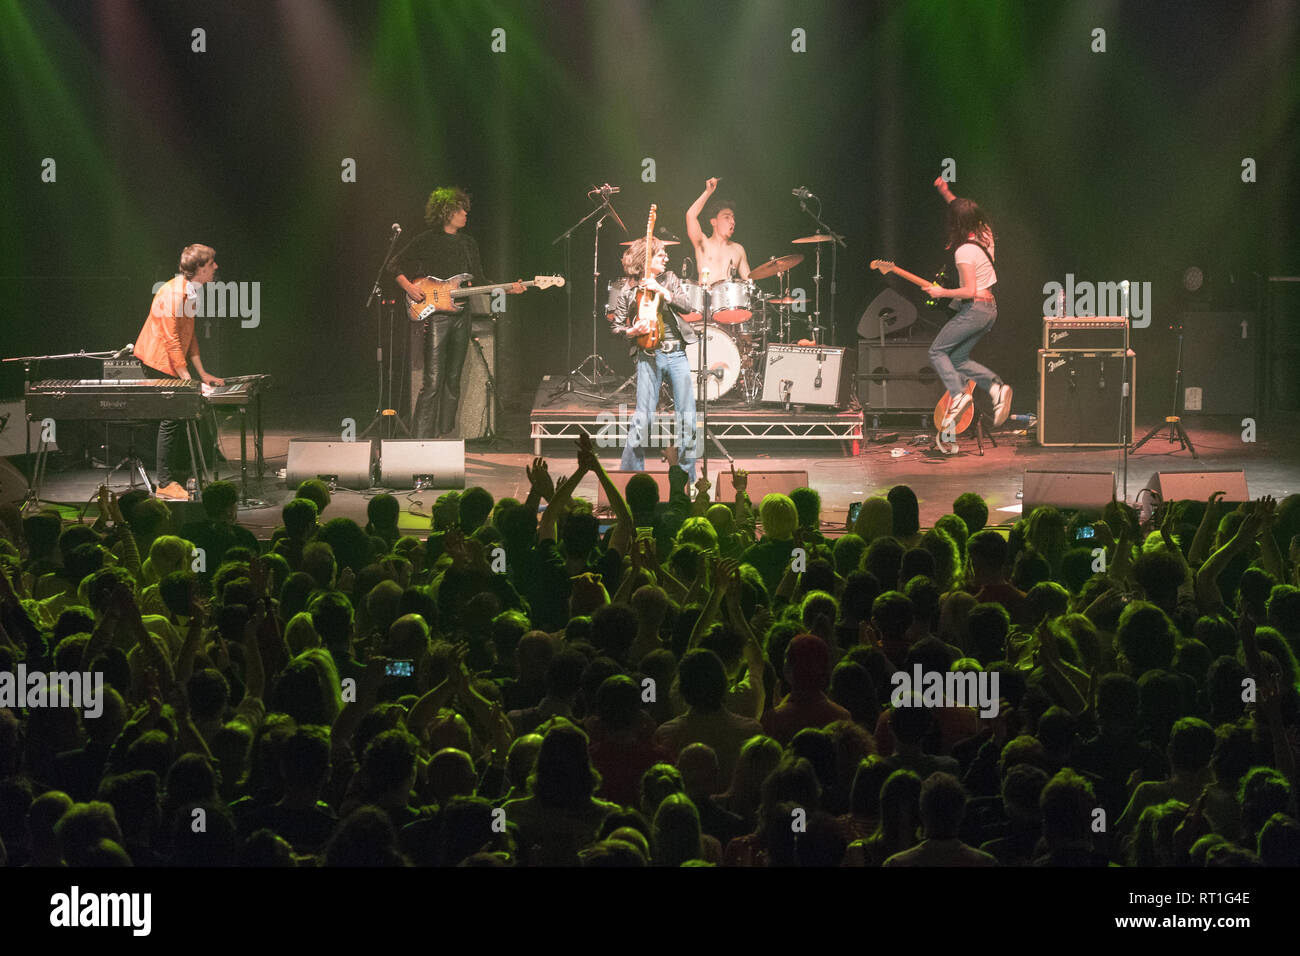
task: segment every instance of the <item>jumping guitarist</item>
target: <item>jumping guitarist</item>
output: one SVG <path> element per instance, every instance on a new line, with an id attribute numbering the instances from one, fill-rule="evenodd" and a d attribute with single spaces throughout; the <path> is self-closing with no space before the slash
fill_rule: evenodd
<path id="1" fill-rule="evenodd" d="M 426 206 L 425 220 L 432 228 L 413 239 L 390 263 L 388 269 L 408 297 L 415 302 L 423 301 L 425 294 L 412 282 L 426 276 L 446 277 L 466 273 L 482 281 L 484 274 L 475 238 L 461 231 L 466 225 L 472 199 L 465 191 L 456 187 L 441 187 L 431 193 Z M 471 298 L 470 307 L 455 313 L 436 313 L 425 319 L 423 375 L 413 421 L 414 438 L 433 439 L 452 433 L 456 426 L 462 373 L 470 338 L 473 315 L 490 314 L 484 297 Z M 518 282 L 502 288 L 509 294 L 523 293 L 525 286 Z"/>
<path id="2" fill-rule="evenodd" d="M 971 403 L 970 382 L 988 391 L 994 407 L 994 425 L 999 426 L 1007 420 L 1011 410 L 1012 390 L 994 372 L 969 358 L 974 346 L 993 326 L 998 315 L 993 291 L 997 281 L 994 263 L 994 234 L 979 206 L 972 200 L 955 196 L 941 178 L 934 184 L 948 203 L 948 248 L 953 250 L 959 278 L 958 287 L 947 289 L 932 283 L 924 289 L 932 298 L 962 300 L 960 308 L 937 335 L 929 350 L 930 362 L 948 392 L 948 412 L 939 426 L 940 433 L 948 432 Z"/>
<path id="3" fill-rule="evenodd" d="M 678 277 L 667 270 L 668 254 L 662 240 L 643 237 L 628 247 L 622 258 L 625 273 L 636 280 L 618 294 L 614 304 L 614 332 L 636 339 L 637 397 L 636 413 L 629 427 L 620 468 L 626 471 L 643 471 L 645 454 L 652 433 L 663 377 L 667 375 L 671 383 L 676 420 L 679 455 L 678 465 L 695 481 L 695 463 L 703 441 L 696 427 L 695 386 L 685 347 L 697 341 L 695 329 L 681 317 L 692 308 Z M 646 250 L 649 243 L 651 258 L 647 264 Z"/>

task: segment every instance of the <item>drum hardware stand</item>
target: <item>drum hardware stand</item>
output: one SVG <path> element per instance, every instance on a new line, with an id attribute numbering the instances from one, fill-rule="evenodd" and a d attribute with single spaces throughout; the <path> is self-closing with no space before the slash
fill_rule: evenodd
<path id="1" fill-rule="evenodd" d="M 1146 443 L 1167 427 L 1169 431 L 1168 438 L 1170 444 L 1178 442 L 1180 451 L 1186 448 L 1194 459 L 1200 459 L 1181 421 L 1180 414 L 1180 396 L 1182 392 L 1183 370 L 1183 354 L 1184 334 L 1180 325 L 1178 337 L 1177 365 L 1173 400 L 1171 414 L 1165 418 L 1163 423 L 1157 425 L 1131 447 L 1131 452 L 1135 453 Z M 1126 353 L 1125 362 L 1126 373 L 1128 365 Z"/>
<path id="2" fill-rule="evenodd" d="M 376 368 L 378 383 L 378 395 L 374 416 L 360 434 L 363 439 L 376 430 L 381 438 L 393 438 L 398 430 L 406 437 L 410 437 L 410 430 L 403 418 L 393 405 L 393 363 L 396 299 L 384 300 L 381 287 L 381 281 L 386 268 L 393 257 L 395 247 L 401 233 L 400 227 L 395 226 L 388 249 L 374 280 L 363 311 L 368 311 L 373 303 L 377 304 L 376 319 Z M 389 305 L 389 320 L 388 335 L 389 341 L 387 370 L 385 366 L 385 353 L 383 345 L 384 329 L 383 317 L 384 305 Z"/>
<path id="3" fill-rule="evenodd" d="M 829 319 L 830 343 L 822 343 L 820 336 L 823 329 L 820 323 L 821 246 L 821 242 L 816 243 L 815 303 L 813 333 L 814 340 L 818 345 L 827 344 L 833 347 L 835 338 L 834 317 L 834 306 L 836 291 L 837 247 L 847 247 L 843 236 L 835 232 L 820 218 L 821 208 L 821 201 L 818 197 L 818 213 L 814 214 L 809 210 L 806 198 L 800 198 L 800 208 L 818 224 L 817 234 L 825 234 L 833 240 Z M 807 194 L 807 198 L 817 198 L 811 194 Z"/>
<path id="4" fill-rule="evenodd" d="M 610 215 L 625 234 L 628 230 L 610 201 L 611 192 L 607 186 L 589 191 L 588 198 L 599 195 L 603 198 L 601 203 L 551 242 L 553 246 L 564 240 L 566 274 L 571 274 L 571 240 L 574 232 L 593 218 L 597 217 L 593 240 L 592 352 L 575 367 L 571 366 L 573 338 L 573 313 L 571 284 L 566 284 L 566 303 L 567 326 L 566 364 L 569 368 L 562 383 L 551 393 L 545 404 L 553 404 L 561 395 L 572 393 L 593 401 L 604 402 L 609 397 L 593 392 L 586 392 L 575 388 L 573 380 L 575 376 L 581 377 L 586 385 L 594 385 L 604 366 L 604 374 L 612 374 L 613 370 L 607 365 L 597 351 L 597 327 L 600 229 L 606 217 Z M 592 373 L 589 377 L 582 371 L 588 362 L 592 362 Z"/>

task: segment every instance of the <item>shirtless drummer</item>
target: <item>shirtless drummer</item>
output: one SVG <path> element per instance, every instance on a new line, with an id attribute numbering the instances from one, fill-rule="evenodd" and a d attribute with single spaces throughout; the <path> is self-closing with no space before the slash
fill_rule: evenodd
<path id="1" fill-rule="evenodd" d="M 717 204 L 709 221 L 712 228 L 712 235 L 705 237 L 698 218 L 716 190 L 719 178 L 709 178 L 704 191 L 686 212 L 687 234 L 695 249 L 697 269 L 700 276 L 707 275 L 709 284 L 731 279 L 733 272 L 737 272 L 741 281 L 749 278 L 750 270 L 744 247 L 732 240 L 735 230 L 735 207 L 727 201 Z"/>

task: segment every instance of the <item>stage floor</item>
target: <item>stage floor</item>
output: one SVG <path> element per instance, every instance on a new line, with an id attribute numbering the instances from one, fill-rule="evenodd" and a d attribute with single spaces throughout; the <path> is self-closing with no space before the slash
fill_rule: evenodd
<path id="1" fill-rule="evenodd" d="M 838 440 L 776 440 L 728 442 L 737 467 L 752 471 L 805 471 L 822 496 L 824 530 L 843 530 L 850 504 L 904 482 L 913 487 L 920 501 L 922 524 L 926 526 L 951 509 L 952 500 L 963 491 L 976 490 L 988 500 L 991 524 L 1008 524 L 1018 518 L 1024 471 L 1114 472 L 1123 491 L 1122 459 L 1119 450 L 1041 448 L 1031 434 L 996 431 L 997 448 L 987 445 L 981 457 L 969 436 L 962 438 L 958 456 L 946 456 L 908 443 L 931 432 L 920 427 L 920 415 L 901 416 L 896 427 L 867 431 L 860 445 Z M 1251 496 L 1300 493 L 1300 438 L 1280 421 L 1273 428 L 1261 421 L 1256 443 L 1243 442 L 1241 418 L 1199 418 L 1186 421 L 1200 458 L 1196 460 L 1160 435 L 1128 459 L 1127 499 L 1131 502 L 1156 471 L 1244 470 Z M 512 436 L 493 448 L 469 447 L 466 456 L 466 484 L 483 486 L 495 496 L 526 497 L 528 487 L 523 468 L 530 463 L 532 438 L 521 415 L 502 422 Z M 337 432 L 308 429 L 268 428 L 265 443 L 267 472 L 260 481 L 250 472 L 248 495 L 261 504 L 241 507 L 240 521 L 264 539 L 280 522 L 280 508 L 293 494 L 276 472 L 285 467 L 289 438 L 338 439 Z M 53 464 L 42 489 L 42 500 L 63 505 L 70 516 L 90 502 L 108 470 L 81 465 L 54 471 Z M 428 513 L 438 492 L 394 491 L 403 505 L 402 527 L 414 534 L 428 529 Z M 367 500 L 382 489 L 339 490 L 324 517 L 348 516 L 364 523 Z M 545 447 L 553 476 L 566 474 L 574 467 L 571 442 L 551 439 Z M 711 481 L 730 466 L 712 442 L 706 469 Z M 198 515 L 199 504 L 179 503 L 176 526 Z M 595 503 L 598 483 L 587 475 L 578 492 Z M 219 476 L 239 482 L 237 462 L 220 464 Z M 599 452 L 607 469 L 618 469 L 618 457 L 613 449 Z M 125 472 L 117 472 L 113 488 L 127 490 Z M 647 460 L 649 471 L 667 471 L 665 462 Z M 8 460 L 25 471 L 21 455 Z M 1138 423 L 1138 434 L 1144 434 L 1151 423 Z M 893 458 L 894 448 L 908 452 Z"/>

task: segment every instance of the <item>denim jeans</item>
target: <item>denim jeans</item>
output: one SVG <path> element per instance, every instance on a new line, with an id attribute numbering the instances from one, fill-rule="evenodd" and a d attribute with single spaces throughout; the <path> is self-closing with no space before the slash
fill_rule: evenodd
<path id="1" fill-rule="evenodd" d="M 929 350 L 930 363 L 953 398 L 964 393 L 967 380 L 974 380 L 977 386 L 987 390 L 999 380 L 997 375 L 986 367 L 970 359 L 970 355 L 976 343 L 993 327 L 997 314 L 996 303 L 991 301 L 969 301 L 943 328 L 935 338 Z"/>
<path id="2" fill-rule="evenodd" d="M 637 355 L 637 406 L 630 424 L 620 467 L 626 471 L 643 471 L 645 466 L 645 450 L 653 438 L 659 448 L 666 443 L 653 430 L 662 380 L 667 375 L 671 385 L 676 416 L 677 434 L 676 444 L 680 451 L 678 464 L 689 476 L 691 483 L 695 482 L 695 462 L 701 450 L 704 437 L 696 422 L 694 377 L 685 351 L 680 348 L 670 353 L 657 349 L 652 354 L 640 349 Z"/>

